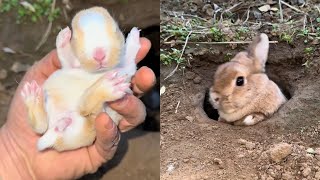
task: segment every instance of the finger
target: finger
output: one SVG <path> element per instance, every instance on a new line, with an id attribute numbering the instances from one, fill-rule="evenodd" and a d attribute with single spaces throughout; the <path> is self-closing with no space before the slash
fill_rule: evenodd
<path id="1" fill-rule="evenodd" d="M 119 128 L 121 132 L 124 132 L 129 130 L 135 127 L 143 122 L 146 116 L 146 110 L 144 105 L 141 100 L 136 97 L 132 95 L 126 95 L 125 97 L 119 100 L 112 102 L 108 103 L 110 107 L 118 113 L 123 116 L 123 120 L 120 121 Z"/>
<path id="2" fill-rule="evenodd" d="M 136 63 L 138 63 L 146 56 L 149 51 L 151 47 L 151 43 L 150 40 L 149 40 L 146 38 L 142 37 L 141 39 L 140 37 L 140 46 L 141 46 L 137 54 L 136 59 Z"/>
<path id="3" fill-rule="evenodd" d="M 138 96 L 146 92 L 151 89 L 154 85 L 156 81 L 156 78 L 154 72 L 149 68 L 145 66 L 143 66 L 138 70 L 132 80 L 133 88 L 133 92 Z"/>
<path id="4" fill-rule="evenodd" d="M 95 146 L 97 150 L 97 151 L 106 161 L 112 158 L 116 150 L 116 146 L 113 146 L 114 142 L 112 141 L 118 140 L 119 136 L 118 130 L 117 127 L 110 117 L 105 113 L 100 113 L 96 119 L 95 124 L 97 137 L 95 142 Z"/>
<path id="5" fill-rule="evenodd" d="M 34 65 L 31 68 L 28 72 L 27 76 L 43 77 L 45 78 L 49 77 L 52 73 L 61 68 L 61 65 L 57 55 L 57 51 L 56 50 L 52 50 L 51 52 L 47 54 L 47 55 Z"/>

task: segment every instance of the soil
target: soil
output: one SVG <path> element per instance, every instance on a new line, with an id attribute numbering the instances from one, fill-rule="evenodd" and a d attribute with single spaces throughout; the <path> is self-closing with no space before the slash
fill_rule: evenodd
<path id="1" fill-rule="evenodd" d="M 233 56 L 246 48 L 246 44 L 233 49 L 229 46 L 221 45 L 195 45 L 189 44 L 186 49 L 186 56 L 191 64 L 186 63 L 185 68 L 181 68 L 172 76 L 166 80 L 163 80 L 176 66 L 161 66 L 161 85 L 166 86 L 166 91 L 161 97 L 161 112 L 160 117 L 161 121 L 160 168 L 161 179 L 224 179 L 249 179 L 269 179 L 320 179 L 320 97 L 319 56 L 314 56 L 312 60 L 313 66 L 309 68 L 302 66 L 306 58 L 303 51 L 307 46 L 301 40 L 297 40 L 291 45 L 284 43 L 270 44 L 269 56 L 266 68 L 268 76 L 282 88 L 289 100 L 270 118 L 253 126 L 246 127 L 240 126 L 235 126 L 215 121 L 218 113 L 208 106 L 205 95 L 206 91 L 213 84 L 213 76 L 217 67 L 224 62 L 227 54 Z M 184 11 L 188 13 L 188 9 L 180 8 L 169 1 L 163 0 L 161 4 L 162 10 L 177 11 Z M 319 45 L 314 45 L 317 55 L 319 50 Z M 167 45 L 162 45 L 162 49 L 168 49 Z M 261 28 L 258 32 L 266 32 Z M 233 0 L 228 6 L 233 6 Z M 175 48 L 182 49 L 181 45 Z"/>
<path id="2" fill-rule="evenodd" d="M 0 78 L 0 127 L 5 123 L 8 110 L 11 99 L 19 82 L 27 69 L 17 72 L 12 71 L 11 68 L 14 63 L 20 63 L 24 65 L 31 65 L 42 58 L 55 47 L 55 39 L 58 32 L 64 27 L 70 24 L 71 19 L 77 11 L 94 6 L 102 6 L 108 8 L 113 16 L 117 21 L 121 29 L 126 33 L 134 26 L 141 28 L 141 35 L 151 40 L 152 44 L 151 50 L 145 59 L 138 66 L 146 65 L 155 71 L 158 78 L 159 75 L 159 63 L 152 63 L 155 59 L 159 59 L 159 1 L 135 0 L 130 2 L 108 1 L 70 1 L 72 9 L 66 11 L 67 13 L 54 22 L 49 36 L 45 44 L 38 51 L 34 51 L 49 23 L 43 19 L 36 23 L 26 22 L 19 25 L 15 23 L 15 14 L 12 12 L 8 14 L 0 14 L 0 71 L 4 69 L 7 73 L 6 78 Z M 148 116 L 144 124 L 137 128 L 129 132 L 122 135 L 121 141 L 117 152 L 114 158 L 110 161 L 102 166 L 96 173 L 83 177 L 82 179 L 142 179 L 159 179 L 159 135 L 160 137 L 159 128 L 159 95 L 155 97 L 154 92 L 158 92 L 159 86 L 155 86 L 142 100 L 146 104 L 148 111 Z M 8 47 L 17 52 L 13 54 L 2 51 L 3 47 Z M 63 7 L 62 3 L 57 1 L 57 6 Z"/>

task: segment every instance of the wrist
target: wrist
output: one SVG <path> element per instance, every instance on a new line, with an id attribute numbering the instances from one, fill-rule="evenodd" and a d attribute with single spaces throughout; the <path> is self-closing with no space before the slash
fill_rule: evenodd
<path id="1" fill-rule="evenodd" d="M 32 172 L 29 161 L 28 161 L 24 152 L 22 151 L 18 145 L 10 135 L 10 131 L 8 131 L 6 125 L 5 125 L 0 128 L 0 160 L 1 158 L 0 165 L 0 179 L 2 180 L 17 179 L 35 179 L 35 177 Z"/>

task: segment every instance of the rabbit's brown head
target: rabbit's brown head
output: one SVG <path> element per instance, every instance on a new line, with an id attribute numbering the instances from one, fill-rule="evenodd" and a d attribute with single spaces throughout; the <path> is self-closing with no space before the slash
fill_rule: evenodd
<path id="1" fill-rule="evenodd" d="M 230 114 L 244 107 L 257 96 L 260 90 L 268 81 L 268 77 L 264 74 L 265 70 L 265 64 L 267 59 L 269 46 L 269 42 L 268 38 L 266 34 L 259 34 L 249 46 L 248 50 L 243 52 L 238 53 L 231 61 L 223 64 L 219 66 L 215 74 L 214 79 L 214 83 L 210 90 L 210 101 L 215 108 L 224 113 Z"/>

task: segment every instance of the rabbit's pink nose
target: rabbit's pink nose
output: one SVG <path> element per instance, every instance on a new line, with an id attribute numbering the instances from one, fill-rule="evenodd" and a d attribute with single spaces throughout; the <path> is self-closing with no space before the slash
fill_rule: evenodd
<path id="1" fill-rule="evenodd" d="M 99 62 L 103 61 L 105 57 L 105 53 L 103 49 L 102 48 L 99 48 L 95 49 L 93 56 L 95 60 Z"/>

